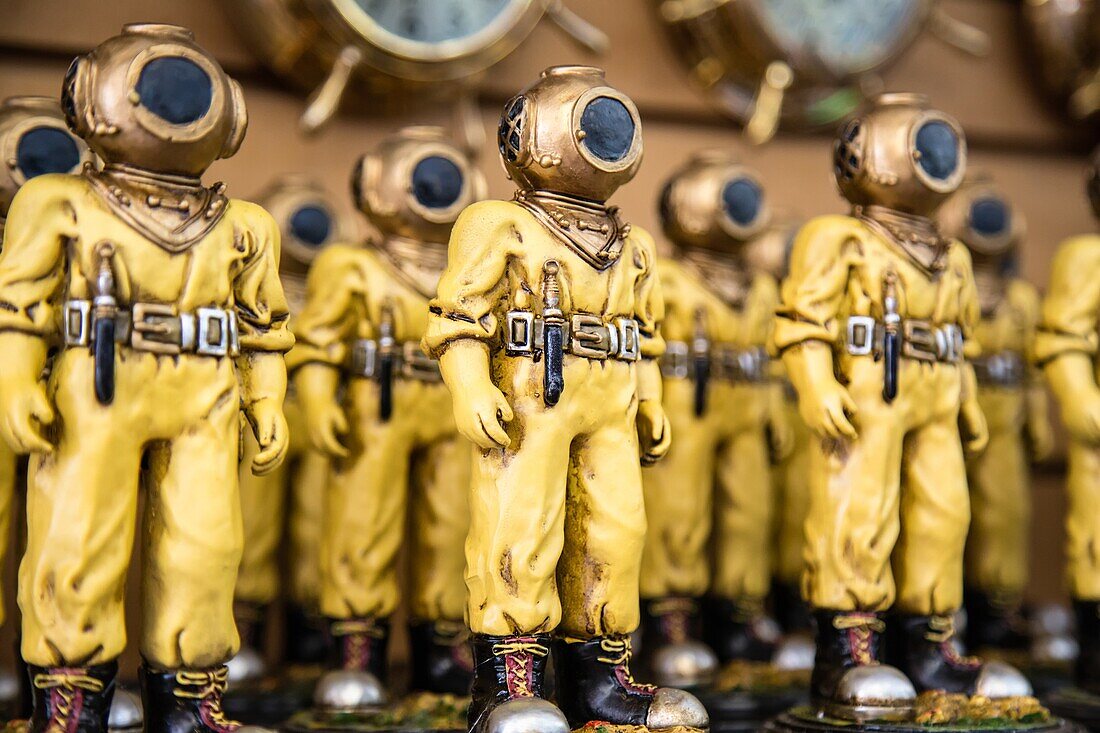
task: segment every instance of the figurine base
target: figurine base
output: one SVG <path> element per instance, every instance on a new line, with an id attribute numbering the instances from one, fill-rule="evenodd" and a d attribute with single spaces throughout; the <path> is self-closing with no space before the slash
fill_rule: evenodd
<path id="1" fill-rule="evenodd" d="M 807 703 L 810 670 L 781 670 L 770 664 L 750 662 L 731 662 L 721 669 L 713 686 L 692 690 L 707 710 L 710 717 L 712 733 L 738 733 L 757 730 L 767 720 L 795 706 Z"/>
<path id="2" fill-rule="evenodd" d="M 1056 714 L 1074 721 L 1093 733 L 1100 733 L 1100 696 L 1095 695 L 1073 687 L 1065 687 L 1054 692 L 1044 698 L 1044 703 Z"/>
<path id="3" fill-rule="evenodd" d="M 283 675 L 276 675 L 252 682 L 232 686 L 223 697 L 223 707 L 228 717 L 246 724 L 268 727 L 281 724 L 300 711 L 311 706 L 313 690 L 320 673 L 320 668 L 290 668 Z"/>
<path id="4" fill-rule="evenodd" d="M 289 719 L 280 729 L 286 733 L 466 733 L 466 714 L 470 699 L 430 693 L 414 693 L 395 705 L 370 711 L 338 713 L 315 710 L 302 711 Z"/>
<path id="5" fill-rule="evenodd" d="M 989 733 L 1084 733 L 1076 723 L 1053 716 L 1033 698 L 1015 698 L 1004 701 L 991 701 L 985 698 L 934 692 L 922 694 L 918 699 L 913 719 L 901 722 L 869 721 L 860 723 L 832 718 L 808 706 L 794 708 L 767 722 L 761 729 L 761 733 L 836 733 L 841 730 L 850 733 L 928 733 L 932 731 L 947 733 L 966 733 L 970 731 L 985 731 Z"/>

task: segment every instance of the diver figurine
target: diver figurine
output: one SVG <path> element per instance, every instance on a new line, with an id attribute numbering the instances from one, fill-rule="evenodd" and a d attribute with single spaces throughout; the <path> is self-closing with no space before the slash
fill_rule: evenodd
<path id="1" fill-rule="evenodd" d="M 250 470 L 251 459 L 261 450 L 253 436 L 245 431 L 239 476 L 244 545 L 234 597 L 234 611 L 242 647 L 229 663 L 229 693 L 225 708 L 245 719 L 285 718 L 310 702 L 313 682 L 327 655 L 326 629 L 319 612 L 320 519 L 329 461 L 325 454 L 311 448 L 297 401 L 290 389 L 283 409 L 289 425 L 290 443 L 285 461 L 275 470 L 259 477 Z M 330 244 L 351 240 L 355 226 L 328 193 L 310 179 L 294 174 L 279 175 L 256 199 L 273 217 L 281 230 L 280 276 L 293 319 L 304 305 L 306 273 L 311 262 Z M 283 602 L 281 657 L 275 668 L 270 668 L 264 656 L 271 605 L 281 597 Z"/>
<path id="2" fill-rule="evenodd" d="M 640 463 L 651 463 L 667 453 L 671 434 L 661 403 L 662 303 L 653 241 L 647 233 L 626 223 L 606 200 L 638 171 L 642 150 L 641 122 L 633 102 L 592 67 L 568 66 L 546 69 L 539 80 L 506 103 L 498 133 L 500 156 L 518 189 L 512 201 L 484 201 L 465 208 L 451 234 L 446 268 L 431 306 L 424 347 L 438 362 L 453 397 L 457 429 L 475 444 L 470 495 L 471 523 L 466 543 L 466 619 L 472 633 L 475 673 L 468 728 L 479 733 L 531 730 L 559 733 L 588 724 L 706 727 L 708 719 L 698 700 L 684 692 L 637 683 L 630 674 L 631 634 L 639 624 L 639 575 L 646 523 Z M 557 706 L 546 699 L 545 670 L 552 654 L 556 671 Z M 560 376 L 555 335 L 562 333 Z"/>
<path id="3" fill-rule="evenodd" d="M 1061 691 L 1046 700 L 1054 710 L 1095 730 L 1100 727 L 1100 559 L 1094 549 L 1100 534 L 1100 415 L 1100 395 L 1096 367 L 1100 307 L 1100 234 L 1089 233 L 1070 238 L 1061 244 L 1054 259 L 1035 344 L 1035 357 L 1042 366 L 1061 409 L 1061 414 L 1069 439 L 1068 457 L 1066 537 L 1067 576 L 1077 622 L 1077 636 L 1080 647 L 1075 670 L 1076 689 Z M 1089 160 L 1087 190 L 1094 215 L 1100 218 L 1100 147 Z"/>
<path id="4" fill-rule="evenodd" d="M 799 398 L 800 410 L 812 433 L 810 504 L 806 524 L 806 567 L 802 588 L 815 616 L 817 654 L 811 684 L 813 705 L 830 716 L 852 720 L 905 720 L 912 716 L 917 693 L 932 690 L 999 697 L 1031 694 L 1027 680 L 1009 665 L 959 656 L 953 642 L 953 616 L 962 604 L 964 547 L 970 517 L 964 451 L 977 452 L 986 444 L 987 430 L 978 402 L 974 371 L 963 354 L 977 351 L 973 335 L 979 316 L 978 297 L 967 248 L 942 234 L 932 218 L 940 204 L 961 185 L 966 167 L 966 144 L 959 123 L 914 94 L 885 94 L 843 127 L 835 144 L 834 172 L 840 191 L 853 206 L 850 216 L 823 216 L 810 220 L 795 238 L 773 337 Z M 888 335 L 896 335 L 895 363 L 887 359 Z"/>
<path id="5" fill-rule="evenodd" d="M 139 483 L 145 495 L 141 676 L 146 731 L 237 731 L 221 710 L 227 662 L 239 645 L 231 604 L 242 543 L 236 471 L 242 411 L 262 448 L 251 463 L 257 473 L 275 469 L 287 448 L 287 428 L 281 409 L 286 377 L 283 355 L 294 343 L 277 271 L 279 231 L 269 215 L 255 204 L 226 198 L 224 185 L 204 186 L 200 177 L 213 161 L 233 155 L 244 137 L 247 119 L 241 89 L 183 27 L 136 23 L 74 61 L 65 80 L 61 102 L 69 125 L 103 162 L 103 168 L 39 176 L 25 183 L 9 207 L 0 271 L 0 349 L 7 355 L 0 376 L 0 433 L 20 453 L 32 453 L 27 508 L 28 543 L 19 578 L 23 654 L 35 689 L 30 731 L 78 730 L 87 733 L 105 730 L 124 637 L 124 585 L 137 523 Z M 56 347 L 47 382 L 42 380 L 49 350 Z M 99 327 L 113 314 L 112 329 Z M 102 343 L 111 329 L 115 343 Z"/>
<path id="6" fill-rule="evenodd" d="M 288 359 L 308 436 L 332 462 L 322 510 L 320 611 L 327 621 L 332 647 L 326 670 L 316 686 L 314 713 L 369 712 L 391 697 L 386 658 L 391 622 L 399 600 L 397 553 L 403 545 L 410 551 L 409 602 L 414 692 L 467 696 L 472 674 L 464 625 L 463 544 L 468 525 L 469 445 L 455 429 L 450 395 L 435 363 L 419 349 L 429 316 L 428 306 L 446 262 L 446 240 L 459 213 L 484 195 L 484 181 L 471 160 L 434 127 L 409 127 L 386 139 L 360 160 L 352 175 L 355 203 L 380 235 L 375 242 L 332 245 L 319 254 L 311 265 L 305 305 L 294 327 L 300 341 Z"/>
<path id="7" fill-rule="evenodd" d="M 1031 357 L 1039 315 L 1039 291 L 1014 271 L 1025 228 L 1021 212 L 1010 204 L 1003 191 L 985 176 L 971 176 L 940 209 L 937 216 L 943 234 L 961 241 L 971 253 L 980 309 L 973 337 L 981 345 L 981 355 L 971 359 L 977 380 L 979 402 L 988 425 L 989 439 L 985 450 L 967 461 L 972 518 L 965 556 L 966 647 L 973 652 L 1027 660 L 1031 638 L 1021 609 L 1028 579 L 1030 523 L 1030 461 L 1043 459 L 1053 448 L 1053 431 L 1049 417 L 1045 380 Z"/>
<path id="8" fill-rule="evenodd" d="M 661 364 L 665 410 L 676 438 L 666 459 L 643 471 L 648 529 L 643 557 L 641 590 L 647 634 L 646 654 L 660 683 L 693 686 L 710 681 L 716 662 L 771 662 L 778 641 L 774 623 L 763 614 L 770 583 L 772 510 L 770 457 L 785 455 L 791 437 L 785 414 L 775 411 L 767 348 L 778 297 L 778 283 L 765 273 L 751 272 L 744 257 L 750 241 L 769 226 L 770 213 L 759 176 L 721 149 L 697 153 L 671 175 L 663 190 L 660 206 L 663 228 L 674 252 L 657 263 L 666 309 L 661 328 L 666 348 Z M 699 620 L 694 608 L 707 595 L 704 629 L 718 660 L 692 637 Z"/>

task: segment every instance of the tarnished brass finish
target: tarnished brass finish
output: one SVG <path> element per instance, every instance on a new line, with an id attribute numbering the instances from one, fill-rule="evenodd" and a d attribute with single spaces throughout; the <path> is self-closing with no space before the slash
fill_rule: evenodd
<path id="1" fill-rule="evenodd" d="M 602 203 L 634 177 L 641 162 L 643 147 L 639 113 L 633 101 L 623 93 L 607 84 L 602 69 L 586 66 L 557 66 L 545 70 L 537 82 L 506 103 L 498 135 L 503 162 L 508 175 L 522 189 L 551 191 Z M 629 145 L 620 157 L 614 160 L 603 159 L 592 153 L 586 144 L 582 118 L 590 104 L 602 98 L 619 102 L 629 115 L 633 131 Z"/>
<path id="2" fill-rule="evenodd" d="M 669 179 L 661 195 L 660 207 L 664 234 L 681 247 L 714 250 L 729 254 L 737 254 L 743 250 L 745 243 L 765 230 L 771 222 L 770 207 L 758 174 L 752 169 L 742 164 L 729 152 L 716 149 L 696 153 Z M 745 190 L 741 201 L 735 200 L 736 188 Z"/>
<path id="3" fill-rule="evenodd" d="M 56 99 L 33 96 L 19 96 L 5 99 L 0 106 L 0 160 L 3 164 L 0 170 L 0 223 L 6 215 L 13 196 L 28 178 L 41 172 L 76 173 L 84 163 L 93 159 L 84 142 L 69 130 Z M 72 143 L 75 165 L 66 170 L 25 170 L 20 158 L 21 146 L 27 134 L 39 130 L 54 130 L 63 135 Z M 53 144 L 63 144 L 63 138 L 58 138 Z"/>
<path id="4" fill-rule="evenodd" d="M 923 95 L 892 93 L 878 96 L 867 112 L 846 124 L 834 145 L 834 172 L 841 194 L 856 207 L 881 206 L 901 213 L 925 217 L 931 215 L 961 184 L 965 174 L 967 150 L 964 134 L 958 122 L 947 114 L 931 108 Z M 950 132 L 954 137 L 953 166 L 941 177 L 933 176 L 921 161 L 927 153 L 921 151 L 917 136 L 927 125 Z"/>
<path id="5" fill-rule="evenodd" d="M 281 252 L 280 269 L 286 286 L 287 275 L 298 280 L 304 277 L 309 265 L 321 250 L 335 242 L 353 241 L 357 227 L 338 205 L 334 197 L 315 181 L 303 174 L 285 174 L 272 181 L 257 198 L 257 202 L 274 217 L 281 229 Z M 316 220 L 313 231 L 304 231 L 302 222 L 295 219 L 304 213 L 313 214 Z"/>
<path id="6" fill-rule="evenodd" d="M 1056 0 L 1026 0 L 1021 6 L 1025 29 L 1037 67 L 1037 75 L 1046 94 L 1064 108 L 1072 118 L 1080 120 L 1093 117 L 1100 109 L 1100 5 L 1094 0 L 1075 0 L 1071 2 Z"/>
<path id="7" fill-rule="evenodd" d="M 226 74 L 211 54 L 196 44 L 190 30 L 178 26 L 146 23 L 125 25 L 121 34 L 106 41 L 74 61 L 67 74 L 63 90 L 62 105 L 71 127 L 106 164 L 124 164 L 160 173 L 198 177 L 216 160 L 233 156 L 243 140 L 247 126 L 247 116 L 241 87 Z M 185 64 L 199 82 L 209 84 L 209 101 L 203 113 L 185 122 L 174 123 L 152 111 L 143 101 L 138 91 L 143 73 L 158 59 Z"/>
<path id="8" fill-rule="evenodd" d="M 967 178 L 956 193 L 939 209 L 937 216 L 940 230 L 943 236 L 961 241 L 970 249 L 977 267 L 979 260 L 989 260 L 1000 261 L 1011 252 L 1026 232 L 1026 224 L 1021 214 L 1013 208 L 1002 189 L 996 185 L 988 175 L 978 174 Z"/>
<path id="9" fill-rule="evenodd" d="M 485 196 L 486 186 L 483 176 L 473 165 L 469 158 L 450 141 L 442 128 L 412 125 L 385 140 L 376 148 L 362 157 L 353 172 L 353 187 L 355 204 L 384 237 L 396 236 L 445 244 L 452 225 L 462 209 Z M 418 199 L 414 187 L 414 169 L 427 158 L 440 158 L 454 166 L 462 185 L 452 202 L 442 207 L 427 206 Z"/>

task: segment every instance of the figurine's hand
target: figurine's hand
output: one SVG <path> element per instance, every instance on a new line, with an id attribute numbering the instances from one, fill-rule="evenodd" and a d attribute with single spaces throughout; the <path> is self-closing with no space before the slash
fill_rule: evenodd
<path id="1" fill-rule="evenodd" d="M 504 394 L 492 384 L 487 381 L 478 388 L 471 387 L 452 391 L 454 403 L 454 415 L 458 431 L 482 450 L 489 450 L 507 447 L 511 441 L 503 425 L 513 419 L 514 413 Z"/>
<path id="2" fill-rule="evenodd" d="M 42 426 L 52 424 L 55 418 L 55 413 L 46 395 L 44 387 L 39 383 L 35 383 L 31 386 L 21 384 L 14 394 L 4 395 L 3 404 L 3 418 L 0 422 L 0 436 L 18 453 L 48 453 L 53 451 L 53 445 L 43 436 Z"/>
<path id="3" fill-rule="evenodd" d="M 961 406 L 959 420 L 964 449 L 968 454 L 975 455 L 981 453 L 985 448 L 988 442 L 988 428 L 984 414 L 975 399 L 964 400 Z"/>
<path id="4" fill-rule="evenodd" d="M 636 420 L 636 427 L 639 441 L 641 465 L 646 466 L 654 464 L 666 455 L 671 444 L 671 429 L 669 421 L 662 405 L 658 399 L 640 400 Z"/>
<path id="5" fill-rule="evenodd" d="M 830 378 L 826 383 L 817 385 L 812 389 L 806 390 L 799 397 L 800 412 L 808 427 L 818 436 L 836 439 L 856 439 L 858 434 L 853 422 L 857 414 L 857 407 L 846 389 L 834 380 Z"/>
<path id="6" fill-rule="evenodd" d="M 328 455 L 338 457 L 347 457 L 348 451 L 340 438 L 348 433 L 348 422 L 344 411 L 337 402 L 326 402 L 319 406 L 315 404 L 305 411 L 305 419 L 310 441 L 314 448 Z"/>
<path id="7" fill-rule="evenodd" d="M 251 467 L 252 473 L 257 476 L 267 475 L 282 463 L 289 446 L 289 433 L 287 424 L 280 405 L 272 398 L 261 398 L 245 407 L 245 413 L 258 443 L 260 450 L 254 458 Z"/>
<path id="8" fill-rule="evenodd" d="M 1086 392 L 1080 392 L 1071 399 L 1063 400 L 1061 404 L 1063 420 L 1067 430 L 1075 440 L 1092 445 L 1100 443 L 1100 390 L 1093 389 Z"/>

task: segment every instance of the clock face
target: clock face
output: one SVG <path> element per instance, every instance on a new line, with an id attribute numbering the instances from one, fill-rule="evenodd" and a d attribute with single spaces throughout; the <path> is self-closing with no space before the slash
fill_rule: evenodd
<path id="1" fill-rule="evenodd" d="M 923 17 L 923 0 L 757 0 L 755 4 L 757 13 L 766 30 L 786 54 L 807 59 L 811 63 L 823 65 L 834 78 L 843 79 L 866 72 L 888 61 L 908 39 L 915 26 Z"/>
<path id="2" fill-rule="evenodd" d="M 334 0 L 343 15 L 370 42 L 394 54 L 413 59 L 436 60 L 457 56 L 491 44 L 508 32 L 533 0 Z"/>

